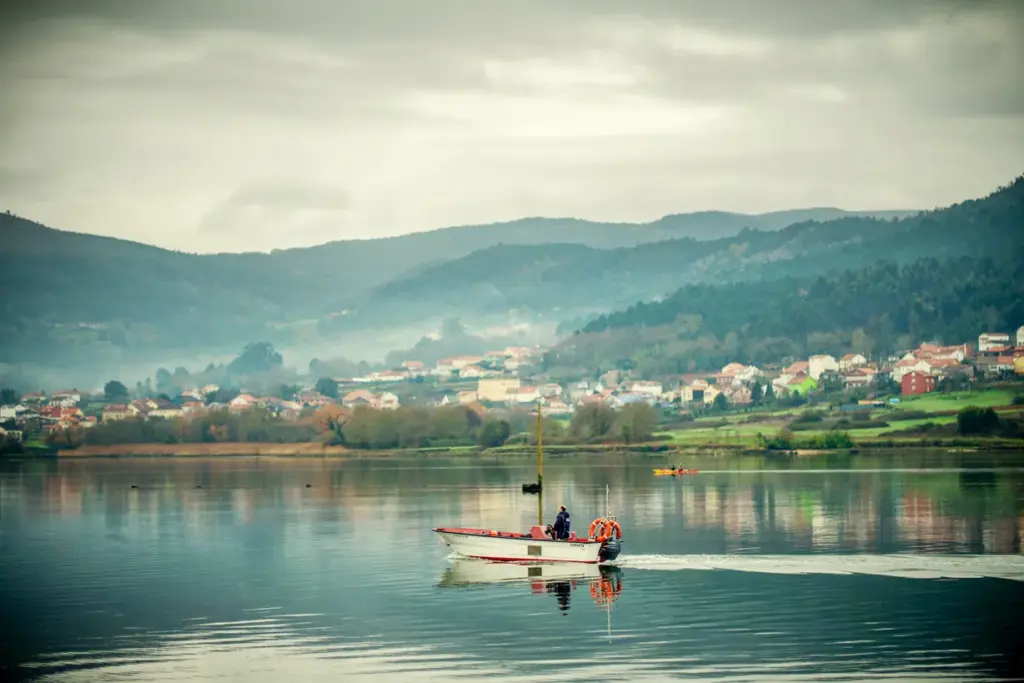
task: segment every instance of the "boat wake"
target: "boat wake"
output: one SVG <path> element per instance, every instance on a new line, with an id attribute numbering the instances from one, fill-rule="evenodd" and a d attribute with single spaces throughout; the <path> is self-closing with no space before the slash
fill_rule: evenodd
<path id="1" fill-rule="evenodd" d="M 689 570 L 725 570 L 779 574 L 854 574 L 923 579 L 959 578 L 993 578 L 1024 581 L 1024 555 L 935 555 L 923 554 L 819 555 L 654 555 L 620 556 L 614 564 L 621 568 L 668 571 Z"/>

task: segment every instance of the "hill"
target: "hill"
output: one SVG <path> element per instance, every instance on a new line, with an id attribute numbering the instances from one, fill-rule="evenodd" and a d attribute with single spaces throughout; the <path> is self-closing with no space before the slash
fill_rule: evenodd
<path id="1" fill-rule="evenodd" d="M 596 249 L 576 244 L 497 245 L 445 263 L 424 267 L 420 271 L 378 287 L 362 306 L 358 314 L 369 324 L 440 314 L 470 317 L 510 311 L 567 319 L 590 316 L 626 306 L 638 300 L 655 298 L 689 283 L 726 283 L 771 279 L 792 275 L 810 275 L 866 266 L 882 258 L 901 265 L 926 256 L 943 258 L 960 255 L 997 256 L 1024 244 L 1024 178 L 986 197 L 907 217 L 889 219 L 849 216 L 827 221 L 804 221 L 774 232 L 747 228 L 730 237 L 702 241 L 687 237 L 612 249 Z"/>
<path id="2" fill-rule="evenodd" d="M 376 288 L 404 274 L 410 277 L 443 263 L 498 244 L 541 244 L 566 242 L 593 248 L 625 247 L 682 235 L 715 235 L 736 232 L 748 225 L 774 230 L 793 217 L 847 215 L 839 209 L 810 209 L 755 216 L 712 212 L 669 216 L 648 224 L 601 223 L 571 219 L 530 218 L 499 224 L 454 227 L 390 238 L 340 241 L 313 247 L 258 253 L 200 255 L 175 252 L 135 242 L 53 229 L 9 213 L 0 215 L 0 290 L 5 294 L 0 324 L 0 349 L 5 362 L 73 363 L 129 355 L 135 351 L 207 349 L 217 347 L 233 349 L 255 338 L 284 344 L 295 339 L 295 329 L 305 321 L 324 321 L 361 303 Z M 339 329 L 329 324 L 312 329 L 330 335 Z"/>
<path id="3" fill-rule="evenodd" d="M 887 261 L 857 270 L 847 270 L 830 277 L 787 277 L 770 281 L 716 286 L 688 285 L 660 302 L 635 304 L 626 310 L 597 318 L 551 351 L 545 361 L 548 369 L 569 374 L 619 367 L 639 370 L 642 375 L 652 376 L 714 369 L 732 361 L 764 363 L 816 353 L 887 353 L 929 339 L 955 344 L 973 339 L 983 331 L 1016 329 L 1024 320 L 1024 250 L 1019 248 L 998 258 L 962 257 L 942 260 L 926 258 L 901 267 Z"/>

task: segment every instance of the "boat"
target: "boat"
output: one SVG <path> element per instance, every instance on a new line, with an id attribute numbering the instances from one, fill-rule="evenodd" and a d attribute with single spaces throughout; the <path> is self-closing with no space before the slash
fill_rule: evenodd
<path id="1" fill-rule="evenodd" d="M 700 473 L 698 469 L 672 468 L 655 468 L 653 471 L 655 476 L 670 476 L 693 475 Z"/>
<path id="2" fill-rule="evenodd" d="M 616 518 L 609 514 L 596 518 L 590 525 L 587 536 L 577 536 L 575 532 L 571 532 L 568 539 L 553 539 L 542 524 L 542 499 L 538 499 L 538 511 L 539 524 L 533 525 L 526 533 L 479 528 L 439 527 L 433 529 L 440 537 L 443 542 L 461 556 L 498 562 L 535 563 L 557 562 L 595 564 L 614 561 L 621 552 L 622 529 Z M 606 486 L 606 510 L 608 492 Z"/>

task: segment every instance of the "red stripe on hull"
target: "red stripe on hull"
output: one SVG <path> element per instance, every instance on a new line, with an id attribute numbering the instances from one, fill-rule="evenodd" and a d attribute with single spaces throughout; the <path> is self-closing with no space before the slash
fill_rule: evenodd
<path id="1" fill-rule="evenodd" d="M 581 560 L 561 559 L 545 558 L 536 560 L 532 560 L 521 558 L 503 557 L 472 555 L 468 555 L 467 557 L 498 562 L 506 562 L 522 564 L 541 564 L 564 563 L 595 564 L 599 564 L 600 560 L 588 561 L 590 560 Z"/>

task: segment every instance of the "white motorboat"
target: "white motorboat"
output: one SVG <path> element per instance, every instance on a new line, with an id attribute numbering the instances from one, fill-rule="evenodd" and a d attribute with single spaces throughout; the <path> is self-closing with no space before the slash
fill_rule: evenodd
<path id="1" fill-rule="evenodd" d="M 595 564 L 615 560 L 621 551 L 622 530 L 615 518 L 608 515 L 593 520 L 586 537 L 577 537 L 574 531 L 567 539 L 555 539 L 548 533 L 550 529 L 537 524 L 525 533 L 478 528 L 440 527 L 433 529 L 449 547 L 461 556 L 498 562 L 540 563 L 555 562 Z"/>
<path id="2" fill-rule="evenodd" d="M 594 564 L 612 560 L 618 555 L 619 547 L 618 539 L 601 537 L 597 538 L 583 538 L 571 536 L 565 540 L 555 540 L 548 536 L 542 526 L 535 525 L 526 533 L 474 528 L 439 527 L 434 529 L 446 544 L 462 556 L 499 562 L 561 562 Z"/>

